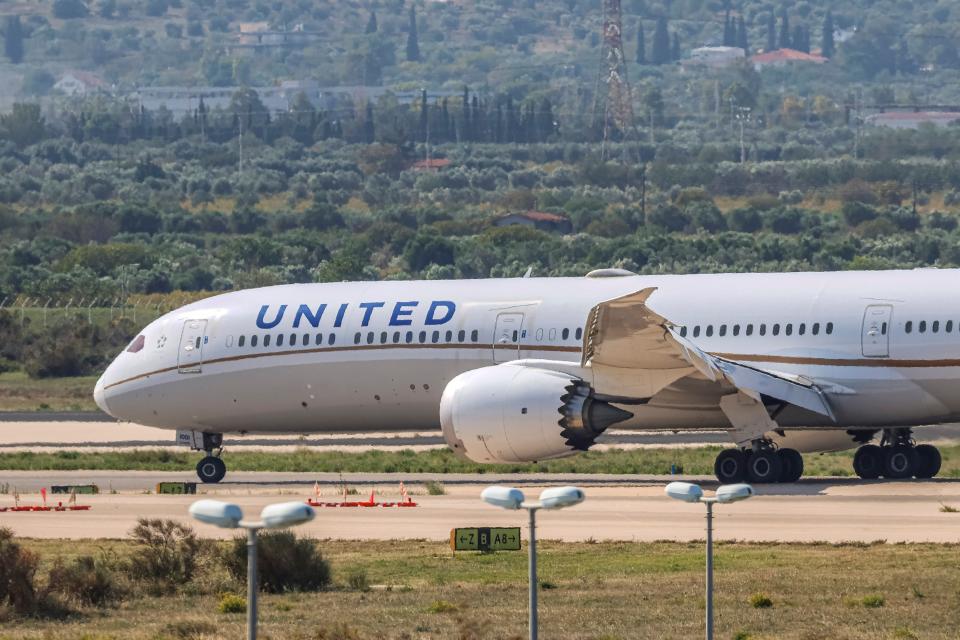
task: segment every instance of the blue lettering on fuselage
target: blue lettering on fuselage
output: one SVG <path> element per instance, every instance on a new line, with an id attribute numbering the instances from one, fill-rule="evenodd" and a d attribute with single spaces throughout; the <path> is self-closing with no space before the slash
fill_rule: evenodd
<path id="1" fill-rule="evenodd" d="M 436 326 L 446 324 L 452 320 L 456 311 L 456 303 L 448 300 L 435 300 L 430 302 L 422 321 L 424 325 Z M 393 302 L 387 326 L 412 326 L 415 321 L 414 314 L 418 307 L 422 308 L 420 301 L 411 300 Z M 304 320 L 311 327 L 318 328 L 327 307 L 326 302 L 315 306 L 304 303 L 295 305 L 297 309 L 292 322 L 292 328 L 299 328 Z M 288 304 L 282 304 L 277 307 L 272 319 L 267 319 L 271 305 L 263 305 L 260 309 L 255 323 L 259 329 L 273 329 L 282 323 Z M 362 309 L 361 327 L 368 327 L 376 318 L 377 311 L 388 304 L 383 301 L 366 301 L 355 304 L 357 308 Z M 334 328 L 340 328 L 343 324 L 350 303 L 343 303 L 338 305 L 333 324 Z"/>

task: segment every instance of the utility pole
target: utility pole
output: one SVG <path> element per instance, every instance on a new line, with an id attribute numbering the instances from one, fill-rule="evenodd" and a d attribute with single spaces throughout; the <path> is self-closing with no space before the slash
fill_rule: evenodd
<path id="1" fill-rule="evenodd" d="M 745 124 L 750 118 L 751 109 L 747 107 L 741 107 L 737 109 L 736 118 L 739 123 L 740 130 L 739 133 L 740 155 L 740 162 L 741 164 L 746 162 L 746 150 L 744 140 L 744 132 Z"/>
<path id="2" fill-rule="evenodd" d="M 601 157 L 606 159 L 608 142 L 614 137 L 615 130 L 619 130 L 624 138 L 635 130 L 633 105 L 622 41 L 622 13 L 620 0 L 603 0 L 601 59 L 595 88 L 592 124 L 596 124 L 602 117 L 602 138 Z"/>
<path id="3" fill-rule="evenodd" d="M 238 117 L 239 130 L 238 135 L 238 179 L 242 178 L 243 166 L 243 148 L 242 144 L 243 128 L 243 117 L 242 115 Z"/>

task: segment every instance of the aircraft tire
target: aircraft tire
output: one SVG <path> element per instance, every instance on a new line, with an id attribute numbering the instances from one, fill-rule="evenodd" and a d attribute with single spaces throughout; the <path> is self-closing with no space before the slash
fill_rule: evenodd
<path id="1" fill-rule="evenodd" d="M 218 483 L 223 479 L 226 473 L 226 464 L 218 457 L 212 456 L 208 456 L 199 461 L 196 467 L 196 471 L 200 480 L 205 483 Z"/>
<path id="2" fill-rule="evenodd" d="M 802 455 L 794 449 L 788 448 L 778 450 L 778 456 L 780 457 L 783 468 L 779 481 L 785 483 L 790 483 L 797 482 L 802 476 L 804 468 L 804 463 Z"/>
<path id="3" fill-rule="evenodd" d="M 876 445 L 868 445 L 860 446 L 854 457 L 853 464 L 855 473 L 862 479 L 877 479 L 882 475 L 884 466 L 884 452 L 882 448 Z"/>
<path id="4" fill-rule="evenodd" d="M 934 477 L 940 471 L 942 460 L 941 455 L 937 447 L 927 444 L 922 444 L 915 447 L 918 463 L 914 475 L 919 479 L 926 479 Z"/>
<path id="5" fill-rule="evenodd" d="M 747 464 L 747 471 L 749 480 L 754 483 L 774 483 L 779 481 L 782 475 L 783 467 L 783 463 L 777 451 L 758 451 L 749 456 Z"/>
<path id="6" fill-rule="evenodd" d="M 902 444 L 884 448 L 884 453 L 883 474 L 885 478 L 892 479 L 902 479 L 911 478 L 919 468 L 919 457 L 915 448 L 909 445 Z"/>
<path id="7" fill-rule="evenodd" d="M 747 476 L 747 455 L 739 449 L 727 449 L 719 453 L 715 460 L 714 469 L 715 475 L 721 484 L 729 484 L 743 482 Z"/>

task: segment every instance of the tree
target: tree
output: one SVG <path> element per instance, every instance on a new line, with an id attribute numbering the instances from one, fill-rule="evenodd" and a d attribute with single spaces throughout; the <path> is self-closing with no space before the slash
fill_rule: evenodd
<path id="1" fill-rule="evenodd" d="M 0 126 L 4 138 L 9 140 L 21 148 L 31 145 L 43 139 L 45 128 L 45 123 L 38 104 L 14 103 L 12 110 L 9 114 L 0 115 Z"/>
<path id="2" fill-rule="evenodd" d="M 821 55 L 827 58 L 832 58 L 835 52 L 834 31 L 834 27 L 832 13 L 828 10 L 825 16 L 822 29 L 821 44 Z"/>
<path id="3" fill-rule="evenodd" d="M 805 36 L 804 35 L 804 30 L 803 26 L 798 24 L 799 25 L 794 26 L 792 31 L 791 42 L 792 48 L 803 52 Z"/>
<path id="4" fill-rule="evenodd" d="M 52 7 L 53 16 L 59 19 L 73 19 L 85 17 L 87 14 L 87 5 L 81 0 L 54 0 Z"/>
<path id="5" fill-rule="evenodd" d="M 750 53 L 748 33 L 745 24 L 744 16 L 740 15 L 738 20 L 737 37 L 736 46 L 742 48 L 747 56 Z"/>
<path id="6" fill-rule="evenodd" d="M 790 27 L 789 21 L 789 17 L 786 7 L 782 10 L 779 40 L 779 47 L 782 49 L 787 48 L 791 48 L 792 46 Z"/>
<path id="7" fill-rule="evenodd" d="M 772 11 L 768 14 L 767 27 L 766 51 L 772 51 L 776 50 L 776 30 L 775 17 Z"/>
<path id="8" fill-rule="evenodd" d="M 729 9 L 725 13 L 725 18 L 723 34 L 723 46 L 731 47 L 735 46 L 736 37 L 734 30 L 734 24 L 731 18 Z"/>
<path id="9" fill-rule="evenodd" d="M 644 35 L 643 23 L 639 21 L 638 26 L 636 40 L 637 48 L 635 60 L 637 64 L 646 64 L 645 42 Z"/>
<path id="10" fill-rule="evenodd" d="M 653 64 L 660 65 L 668 63 L 671 59 L 670 42 L 670 38 L 668 30 L 668 24 L 666 18 L 660 17 L 657 21 L 655 31 L 651 54 L 651 61 Z"/>
<path id="11" fill-rule="evenodd" d="M 681 47 L 678 33 L 675 30 L 672 36 L 671 59 L 673 61 L 679 61 L 681 58 Z"/>
<path id="12" fill-rule="evenodd" d="M 365 30 L 365 33 L 368 34 L 376 33 L 378 30 L 378 25 L 376 13 L 374 10 L 371 10 Z"/>
<path id="13" fill-rule="evenodd" d="M 6 21 L 5 36 L 5 53 L 10 62 L 17 64 L 23 60 L 24 51 L 23 34 L 19 16 L 9 16 Z"/>
<path id="14" fill-rule="evenodd" d="M 411 5 L 409 12 L 409 24 L 406 48 L 406 56 L 408 61 L 415 62 L 420 61 L 420 52 L 419 48 L 417 27 L 415 6 Z"/>

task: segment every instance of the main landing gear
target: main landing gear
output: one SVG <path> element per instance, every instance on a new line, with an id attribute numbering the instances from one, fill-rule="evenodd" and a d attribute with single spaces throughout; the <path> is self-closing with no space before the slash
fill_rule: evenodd
<path id="1" fill-rule="evenodd" d="M 934 477 L 939 471 L 941 466 L 941 454 L 936 447 L 926 444 L 916 445 L 912 438 L 912 430 L 907 428 L 886 429 L 879 445 L 868 444 L 860 447 L 855 454 L 853 464 L 856 474 L 863 479 L 876 479 L 882 477 L 888 479 L 905 479 L 912 478 L 925 479 Z"/>
<path id="2" fill-rule="evenodd" d="M 226 466 L 221 457 L 223 451 L 222 444 L 222 434 L 208 433 L 203 433 L 203 449 L 207 456 L 200 460 L 196 467 L 196 471 L 200 480 L 205 483 L 218 483 L 223 479 L 226 473 Z"/>
<path id="3" fill-rule="evenodd" d="M 796 450 L 787 448 L 777 449 L 768 441 L 758 441 L 753 444 L 753 449 L 726 449 L 717 456 L 714 467 L 716 477 L 723 484 L 735 483 L 747 481 L 754 483 L 796 482 L 802 476 L 804 465 L 802 455 Z"/>

